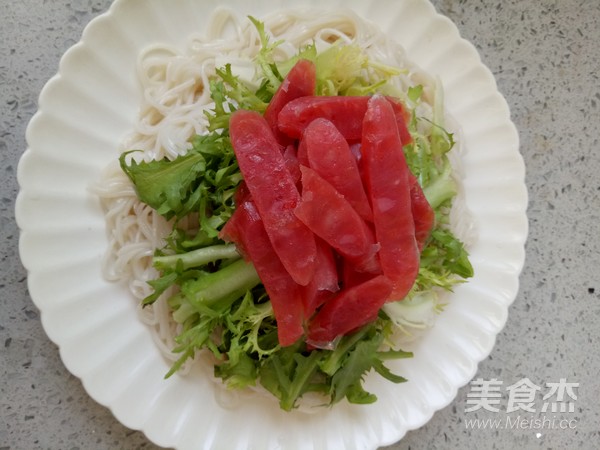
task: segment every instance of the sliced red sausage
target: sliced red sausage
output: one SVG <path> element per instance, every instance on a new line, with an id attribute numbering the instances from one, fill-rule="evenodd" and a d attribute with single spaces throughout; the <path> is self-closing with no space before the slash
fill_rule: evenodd
<path id="1" fill-rule="evenodd" d="M 356 263 L 359 270 L 368 271 L 377 270 L 377 265 L 375 259 L 377 247 L 372 233 L 364 221 L 345 198 L 330 184 L 321 177 L 312 169 L 302 166 L 302 198 L 295 211 L 298 218 L 318 236 L 330 245 L 340 254 Z"/>
<path id="2" fill-rule="evenodd" d="M 293 138 L 300 138 L 305 130 L 312 121 L 318 118 L 324 118 L 332 122 L 345 138 L 350 141 L 360 140 L 362 135 L 362 121 L 367 109 L 369 97 L 365 96 L 305 96 L 291 101 L 284 106 L 278 116 L 278 127 L 284 133 Z M 401 132 L 404 145 L 412 140 L 406 124 L 407 117 L 406 110 L 398 100 L 391 97 L 386 97 L 395 112 L 396 126 Z"/>
<path id="3" fill-rule="evenodd" d="M 410 174 L 409 176 L 411 188 L 410 188 L 412 211 L 415 227 L 415 237 L 418 245 L 419 251 L 421 251 L 428 239 L 435 222 L 435 213 L 426 198 L 422 189 L 414 175 Z"/>
<path id="4" fill-rule="evenodd" d="M 330 183 L 335 189 L 345 197 L 363 219 L 372 221 L 372 213 L 359 171 L 357 161 L 349 146 L 347 141 L 331 121 L 319 118 L 310 123 L 306 129 L 302 141 L 306 148 L 309 165 L 324 179 Z"/>
<path id="5" fill-rule="evenodd" d="M 369 101 L 369 106 L 364 118 L 362 144 L 363 164 L 373 212 L 376 239 L 381 245 L 379 255 L 382 271 L 391 281 L 394 286 L 392 298 L 398 300 L 404 298 L 413 286 L 419 267 L 419 253 L 415 236 L 415 224 L 413 219 L 409 177 L 410 172 L 405 159 L 393 109 L 389 102 L 384 97 L 376 96 Z"/>
<path id="6" fill-rule="evenodd" d="M 265 229 L 276 253 L 292 278 L 299 284 L 307 285 L 315 274 L 316 245 L 313 233 L 298 218 L 294 212 L 300 200 L 300 195 L 293 179 L 288 170 L 279 146 L 266 120 L 257 112 L 240 110 L 233 113 L 230 119 L 230 135 L 232 144 L 242 175 L 258 211 L 263 221 Z"/>
<path id="7" fill-rule="evenodd" d="M 386 277 L 380 275 L 353 287 L 341 291 L 333 298 L 326 303 L 322 307 L 309 323 L 307 334 L 307 343 L 318 348 L 334 348 L 336 339 L 376 319 L 380 309 L 389 297 L 392 290 L 392 284 Z"/>
<path id="8" fill-rule="evenodd" d="M 281 133 L 278 128 L 277 121 L 279 113 L 284 106 L 290 101 L 303 96 L 314 95 L 316 87 L 316 69 L 314 63 L 308 60 L 301 59 L 294 65 L 273 96 L 264 114 L 264 116 L 272 130 L 279 143 L 284 146 L 290 143 L 290 139 Z"/>

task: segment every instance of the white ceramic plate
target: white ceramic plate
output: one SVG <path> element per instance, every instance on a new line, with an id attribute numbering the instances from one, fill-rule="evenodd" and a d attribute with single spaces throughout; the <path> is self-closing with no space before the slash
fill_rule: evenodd
<path id="1" fill-rule="evenodd" d="M 441 79 L 445 88 L 447 109 L 461 127 L 467 204 L 471 208 L 479 236 L 470 253 L 476 275 L 470 282 L 457 288 L 445 312 L 415 348 L 415 357 L 393 366 L 411 381 L 397 386 L 376 376 L 367 378 L 367 388 L 379 396 L 377 404 L 362 406 L 339 405 L 316 414 L 284 413 L 262 397 L 227 409 L 218 405 L 209 372 L 163 380 L 169 364 L 158 353 L 147 329 L 137 319 L 134 303 L 122 286 L 103 281 L 99 265 L 106 246 L 104 218 L 96 199 L 87 191 L 90 183 L 110 160 L 115 159 L 118 140 L 134 125 L 140 94 L 135 82 L 134 63 L 141 48 L 156 41 L 182 45 L 190 32 L 201 30 L 214 7 L 225 4 L 258 17 L 281 7 L 323 4 L 318 0 L 225 0 L 117 0 L 107 12 L 89 23 L 80 42 L 63 56 L 58 74 L 48 82 L 40 96 L 39 111 L 28 126 L 28 147 L 19 164 L 18 177 L 21 188 L 17 201 L 16 216 L 21 230 L 20 253 L 28 272 L 31 297 L 41 311 L 42 323 L 50 339 L 60 347 L 60 354 L 67 368 L 81 379 L 87 391 L 98 402 L 108 407 L 125 426 L 141 430 L 158 445 L 187 449 L 211 448 L 300 449 L 346 448 L 370 449 L 400 440 L 407 431 L 424 425 L 436 411 L 451 403 L 458 389 L 474 376 L 478 362 L 486 358 L 507 318 L 508 307 L 516 296 L 527 231 L 524 167 L 518 148 L 518 135 L 490 71 L 482 64 L 474 47 L 460 37 L 455 26 L 424 0 L 337 0 L 328 2 L 328 7 L 346 6 L 379 25 L 406 48 L 409 59 Z"/>

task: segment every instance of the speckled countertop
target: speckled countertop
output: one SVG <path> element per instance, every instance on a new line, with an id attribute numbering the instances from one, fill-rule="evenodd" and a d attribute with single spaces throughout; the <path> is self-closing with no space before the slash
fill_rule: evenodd
<path id="1" fill-rule="evenodd" d="M 428 425 L 410 433 L 392 449 L 475 449 L 600 448 L 600 187 L 600 78 L 600 3 L 596 0 L 433 0 L 437 10 L 454 20 L 463 36 L 477 47 L 483 60 L 496 77 L 500 91 L 505 95 L 521 138 L 521 149 L 527 169 L 530 232 L 520 292 L 510 310 L 508 322 L 489 358 L 480 364 L 476 379 L 502 381 L 503 387 L 501 402 L 505 406 L 528 391 L 515 388 L 526 379 L 541 389 L 533 405 L 537 412 L 522 415 L 532 423 L 506 423 L 507 413 L 487 411 L 466 412 L 476 388 L 465 386 L 450 406 L 436 413 Z M 46 81 L 56 72 L 61 54 L 78 40 L 86 22 L 107 9 L 111 0 L 23 0 L 5 3 L 0 22 L 0 449 L 122 449 L 155 448 L 142 434 L 125 428 L 104 408 L 89 398 L 80 382 L 63 367 L 56 346 L 49 341 L 42 328 L 38 311 L 28 295 L 25 272 L 18 258 L 18 230 L 14 220 L 14 205 L 17 192 L 16 171 L 19 158 L 25 149 L 25 127 L 36 109 L 37 96 Z M 574 410 L 552 412 L 551 407 L 559 392 L 550 393 L 553 384 L 566 395 L 563 400 Z M 501 419 L 505 426 L 469 426 L 470 419 Z M 561 388 L 573 386 L 573 395 Z M 545 403 L 549 408 L 542 416 L 540 411 Z"/>

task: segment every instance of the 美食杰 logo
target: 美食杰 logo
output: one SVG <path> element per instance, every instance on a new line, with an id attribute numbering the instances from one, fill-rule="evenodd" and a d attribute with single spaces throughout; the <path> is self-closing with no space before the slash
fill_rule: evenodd
<path id="1" fill-rule="evenodd" d="M 579 383 L 569 381 L 565 378 L 545 383 L 541 386 L 534 383 L 528 378 L 524 378 L 512 384 L 505 386 L 504 382 L 495 378 L 487 380 L 479 378 L 470 382 L 470 390 L 467 395 L 465 412 L 469 413 L 483 410 L 495 413 L 503 412 L 508 414 L 503 418 L 471 419 L 466 421 L 467 428 L 526 429 L 574 429 L 577 425 L 577 419 L 574 415 Z"/>

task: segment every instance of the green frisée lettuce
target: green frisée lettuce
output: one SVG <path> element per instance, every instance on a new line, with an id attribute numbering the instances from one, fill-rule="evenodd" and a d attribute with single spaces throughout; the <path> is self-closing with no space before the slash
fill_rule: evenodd
<path id="1" fill-rule="evenodd" d="M 314 62 L 316 67 L 316 95 L 367 95 L 380 92 L 390 78 L 399 74 L 403 71 L 370 59 L 359 46 L 354 44 L 344 45 L 336 42 L 318 53 L 316 44 L 310 44 L 300 49 L 298 53 L 290 58 L 282 61 L 276 61 L 274 57 L 274 51 L 283 41 L 271 42 L 262 23 L 255 18 L 249 17 L 258 31 L 262 47 L 256 58 L 257 64 L 260 68 L 264 83 L 257 92 L 266 91 L 273 94 L 290 70 L 301 58 Z"/>
<path id="2" fill-rule="evenodd" d="M 180 355 L 166 376 L 171 376 L 200 351 L 210 351 L 214 358 L 214 373 L 232 389 L 261 385 L 275 396 L 283 410 L 295 409 L 304 393 L 315 392 L 325 397 L 324 404 L 333 404 L 345 399 L 353 403 L 373 403 L 377 397 L 364 390 L 362 382 L 368 372 L 373 371 L 394 383 L 404 382 L 404 378 L 391 372 L 384 363 L 390 360 L 411 357 L 411 353 L 393 348 L 391 338 L 397 328 L 426 326 L 440 309 L 434 289 L 448 290 L 473 274 L 466 250 L 449 229 L 447 216 L 456 188 L 447 154 L 454 145 L 453 136 L 442 128 L 440 100 L 430 121 L 418 117 L 416 111 L 422 96 L 422 87 L 412 87 L 406 95 L 413 110 L 409 130 L 414 140 L 404 148 L 409 167 L 416 176 L 436 214 L 436 225 L 422 252 L 420 271 L 413 289 L 405 301 L 386 304 L 376 321 L 340 338 L 333 350 L 311 349 L 301 340 L 289 347 L 280 347 L 277 336 L 277 326 L 269 298 L 252 264 L 241 257 L 235 246 L 221 241 L 219 233 L 232 215 L 235 207 L 234 195 L 242 179 L 230 141 L 228 127 L 230 115 L 240 108 L 263 113 L 287 73 L 301 57 L 315 62 L 318 95 L 364 95 L 393 91 L 388 81 L 401 71 L 370 60 L 358 46 L 334 44 L 319 53 L 314 44 L 306 46 L 287 61 L 274 61 L 274 50 L 281 42 L 271 42 L 261 22 L 250 17 L 259 34 L 262 48 L 255 60 L 259 76 L 250 83 L 237 77 L 229 64 L 217 69 L 209 87 L 214 106 L 206 115 L 209 123 L 207 134 L 192 137 L 190 150 L 173 160 L 137 161 L 135 151 L 123 153 L 120 159 L 121 167 L 134 184 L 139 199 L 153 208 L 173 224 L 164 248 L 157 249 L 152 263 L 160 275 L 149 283 L 154 290 L 142 303 L 149 306 L 165 295 L 174 320 L 180 327 L 173 352 Z"/>
<path id="3" fill-rule="evenodd" d="M 430 120 L 418 117 L 414 112 L 411 118 L 409 129 L 413 138 L 413 142 L 405 146 L 404 150 L 407 161 L 412 173 L 416 176 L 428 201 L 434 210 L 452 199 L 457 193 L 455 180 L 452 175 L 452 167 L 448 158 L 447 154 L 455 145 L 453 134 L 447 132 L 443 127 L 442 90 L 438 85 L 434 94 L 434 103 L 432 119 Z M 420 85 L 409 90 L 408 97 L 415 107 L 422 101 L 423 90 Z M 426 122 L 428 134 L 420 132 L 419 122 Z"/>

